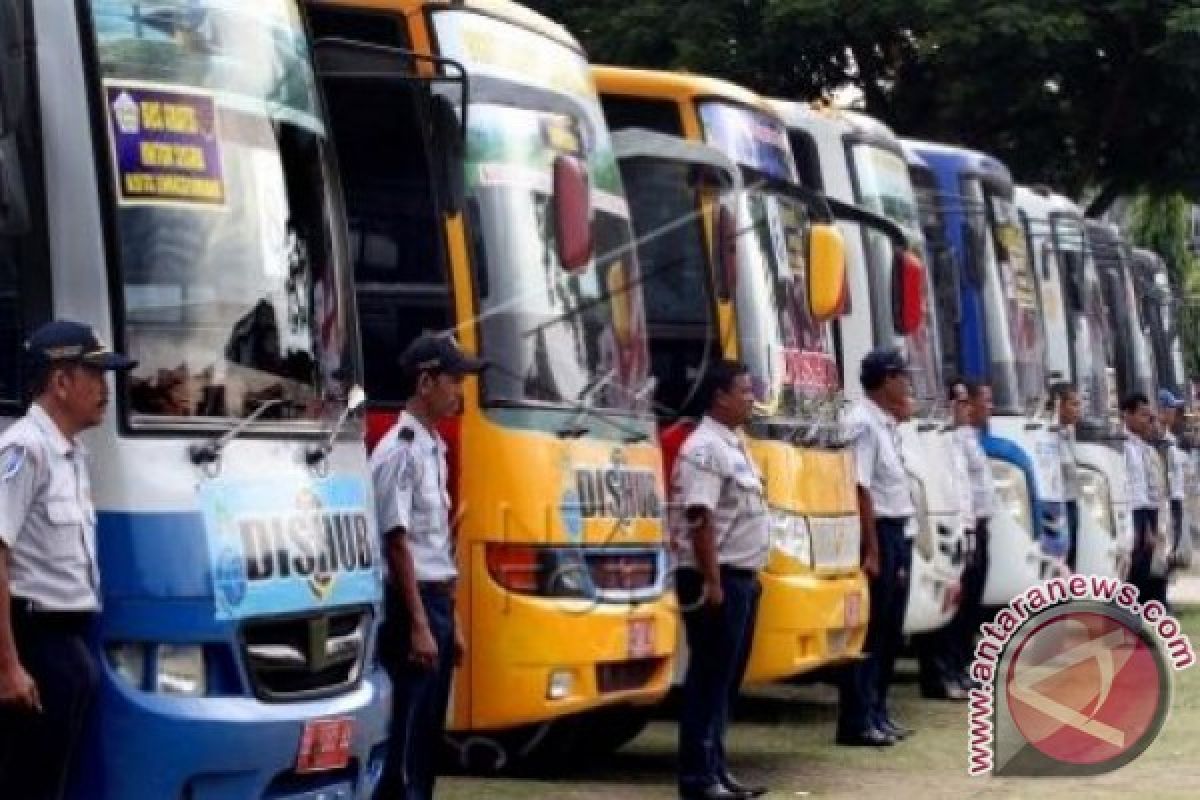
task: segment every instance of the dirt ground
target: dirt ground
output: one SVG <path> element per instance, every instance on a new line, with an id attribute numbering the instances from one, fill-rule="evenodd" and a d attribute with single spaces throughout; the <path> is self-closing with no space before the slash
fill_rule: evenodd
<path id="1" fill-rule="evenodd" d="M 729 748 L 734 771 L 744 779 L 772 786 L 769 798 L 876 798 L 890 800 L 930 800 L 934 798 L 1200 798 L 1200 666 L 1177 674 L 1171 713 L 1159 738 L 1140 758 L 1114 773 L 1086 779 L 1050 779 L 970 778 L 966 772 L 966 705 L 919 699 L 912 664 L 907 663 L 896 696 L 897 715 L 918 733 L 896 747 L 881 750 L 839 748 L 832 744 L 837 695 L 829 685 L 775 686 L 747 692 L 736 715 Z M 559 775 L 529 779 L 446 778 L 439 784 L 438 797 L 447 800 L 576 800 L 614 800 L 676 797 L 674 786 L 676 728 L 666 715 L 622 751 Z M 1195 647 L 1200 645 L 1200 606 L 1181 611 L 1180 618 Z"/>

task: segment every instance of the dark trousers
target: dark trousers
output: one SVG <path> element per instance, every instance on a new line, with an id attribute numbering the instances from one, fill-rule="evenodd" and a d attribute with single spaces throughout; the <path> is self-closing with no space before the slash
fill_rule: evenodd
<path id="1" fill-rule="evenodd" d="M 1158 530 L 1158 511 L 1154 509 L 1135 509 L 1133 513 L 1134 529 L 1134 541 L 1128 582 L 1137 588 L 1142 602 L 1157 600 L 1165 605 L 1167 582 L 1165 575 L 1157 576 L 1152 574 L 1152 563 L 1155 543 Z"/>
<path id="2" fill-rule="evenodd" d="M 679 785 L 682 792 L 702 790 L 718 783 L 728 773 L 724 740 L 732 704 L 738 693 L 748 663 L 761 590 L 757 577 L 753 571 L 722 568 L 721 575 L 724 603 L 718 607 L 703 605 L 703 577 L 694 569 L 679 569 L 676 575 L 676 588 L 683 615 L 689 658 L 682 691 L 679 731 Z"/>
<path id="3" fill-rule="evenodd" d="M 839 734 L 855 735 L 883 726 L 888 719 L 887 702 L 895 664 L 902 642 L 902 628 L 906 610 L 909 580 L 911 572 L 912 543 L 904 537 L 905 520 L 878 518 L 876 524 L 880 558 L 879 575 L 869 581 L 870 611 L 863 658 L 845 670 L 840 685 Z"/>
<path id="4" fill-rule="evenodd" d="M 940 629 L 914 637 L 920 668 L 920 681 L 923 692 L 936 695 L 947 686 L 959 686 L 967 675 L 972 661 L 975 637 L 983 620 L 982 600 L 989 562 L 987 520 L 977 521 L 975 529 L 967 532 L 967 545 L 961 583 L 960 603 L 950 621 Z"/>
<path id="5" fill-rule="evenodd" d="M 393 710 L 387 760 L 375 800 L 429 800 L 433 799 L 438 753 L 442 742 L 450 689 L 454 668 L 454 601 L 452 593 L 446 588 L 421 586 L 421 599 L 438 652 L 436 668 L 429 670 L 413 664 L 409 658 L 411 647 L 411 628 L 407 611 L 397 591 L 388 588 L 387 615 L 381 631 L 380 659 L 393 683 Z"/>
<path id="6" fill-rule="evenodd" d="M 98 686 L 98 669 L 86 644 L 86 635 L 95 615 L 83 613 L 38 613 L 19 608 L 24 602 L 14 597 L 12 622 L 18 655 L 24 668 L 36 684 L 42 707 L 41 714 L 0 707 L 0 796 L 6 800 L 57 800 L 62 797 L 79 747 L 81 734 Z"/>
<path id="7" fill-rule="evenodd" d="M 1080 517 L 1079 502 L 1073 499 L 1066 502 L 1069 541 L 1067 555 L 1067 563 L 1072 571 L 1076 571 Z"/>
<path id="8" fill-rule="evenodd" d="M 1184 532 L 1184 504 L 1182 499 L 1171 498 L 1170 505 L 1172 521 L 1172 542 L 1171 551 L 1172 555 L 1177 554 Z"/>

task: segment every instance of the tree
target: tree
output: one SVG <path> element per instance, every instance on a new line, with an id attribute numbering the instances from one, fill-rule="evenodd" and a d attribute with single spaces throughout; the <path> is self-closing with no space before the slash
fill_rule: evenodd
<path id="1" fill-rule="evenodd" d="M 1049 184 L 1074 197 L 1092 191 L 1089 214 L 1102 213 L 1119 196 L 1144 191 L 1165 196 L 1179 191 L 1200 198 L 1200 118 L 1200 4 L 1193 0 L 686 0 L 529 0 L 529 4 L 566 24 L 581 38 L 594 61 L 702 72 L 730 79 L 765 94 L 804 100 L 849 84 L 862 89 L 867 111 L 889 123 L 904 135 L 965 144 L 989 152 L 1007 163 L 1020 182 Z"/>

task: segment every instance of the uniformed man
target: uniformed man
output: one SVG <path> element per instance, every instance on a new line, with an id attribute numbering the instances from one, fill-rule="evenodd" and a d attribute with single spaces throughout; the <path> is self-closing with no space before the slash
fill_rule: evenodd
<path id="1" fill-rule="evenodd" d="M 841 683 L 839 718 L 836 739 L 838 744 L 854 746 L 889 746 L 912 732 L 892 720 L 887 707 L 888 690 L 901 642 L 911 566 L 911 546 L 905 531 L 915 512 L 909 476 L 902 455 L 898 421 L 906 414 L 912 389 L 905 360 L 898 350 L 876 350 L 867 354 L 861 363 L 860 380 L 866 396 L 848 415 L 845 426 L 855 454 L 858 503 L 863 535 L 863 569 L 869 580 L 870 612 L 863 658 L 846 670 Z"/>
<path id="2" fill-rule="evenodd" d="M 1135 392 L 1122 400 L 1121 407 L 1125 428 L 1124 458 L 1129 484 L 1130 499 L 1133 512 L 1134 540 L 1128 581 L 1138 589 L 1143 602 L 1159 599 L 1165 602 L 1165 597 L 1160 597 L 1160 589 L 1165 589 L 1165 582 L 1159 581 L 1153 573 L 1152 565 L 1155 549 L 1158 543 L 1159 507 L 1160 499 L 1154 496 L 1150 472 L 1152 465 L 1147 458 L 1154 453 L 1146 445 L 1145 438 L 1150 436 L 1153 423 L 1153 412 L 1145 394 Z"/>
<path id="3" fill-rule="evenodd" d="M 1062 466 L 1064 498 L 1068 530 L 1067 565 L 1072 571 L 1076 570 L 1080 516 L 1080 505 L 1081 489 L 1075 427 L 1081 418 L 1082 404 L 1078 388 L 1069 383 L 1060 383 L 1053 387 L 1052 396 L 1057 408 L 1060 462 Z"/>
<path id="4" fill-rule="evenodd" d="M 724 742 L 730 706 L 739 689 L 747 663 L 760 595 L 758 572 L 766 565 L 769 543 L 769 527 L 762 478 L 737 430 L 749 420 L 755 402 L 751 379 L 745 367 L 735 362 L 719 361 L 708 366 L 701 385 L 701 398 L 707 413 L 682 446 L 671 477 L 671 525 L 677 558 L 676 587 L 683 614 L 689 657 L 683 688 L 679 729 L 680 764 L 679 785 L 681 798 L 713 800 L 757 797 L 766 792 L 765 788 L 744 786 L 729 773 Z"/>
<path id="5" fill-rule="evenodd" d="M 410 392 L 403 413 L 373 451 L 371 465 L 379 527 L 383 534 L 387 570 L 385 619 L 381 632 L 380 658 L 394 685 L 393 714 L 388 756 L 377 796 L 380 800 L 431 800 L 434 792 L 436 756 L 442 739 L 454 667 L 461 662 L 465 649 L 453 602 L 457 572 L 452 532 L 445 443 L 436 429 L 437 422 L 461 413 L 463 377 L 480 372 L 485 363 L 465 356 L 449 336 L 426 334 L 416 339 L 399 359 Z"/>
<path id="6" fill-rule="evenodd" d="M 62 797 L 98 680 L 97 668 L 85 643 L 86 633 L 100 607 L 99 580 L 95 552 L 95 512 L 91 495 L 86 451 L 76 436 L 102 422 L 110 395 L 105 372 L 132 368 L 135 362 L 106 348 L 90 328 L 72 321 L 54 321 L 38 329 L 25 344 L 33 376 L 30 395 L 34 398 L 26 415 L 0 435 L 0 796 L 7 800 L 45 800 Z"/>
<path id="7" fill-rule="evenodd" d="M 1186 529 L 1184 508 L 1187 486 L 1188 456 L 1180 444 L 1177 434 L 1181 429 L 1182 414 L 1185 404 L 1169 390 L 1164 388 L 1159 393 L 1159 402 L 1162 431 L 1162 440 L 1166 467 L 1171 521 L 1171 534 L 1170 551 L 1173 555 L 1179 550 L 1184 532 Z"/>

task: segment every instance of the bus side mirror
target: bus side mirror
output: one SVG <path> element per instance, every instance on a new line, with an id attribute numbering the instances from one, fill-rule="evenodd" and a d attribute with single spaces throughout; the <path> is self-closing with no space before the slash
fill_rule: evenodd
<path id="1" fill-rule="evenodd" d="M 555 232 L 559 262 L 564 270 L 574 273 L 583 269 L 591 262 L 594 246 L 592 227 L 591 187 L 586 164 L 579 158 L 571 155 L 561 154 L 555 160 L 553 166 L 553 203 Z"/>
<path id="2" fill-rule="evenodd" d="M 811 315 L 816 323 L 828 321 L 840 315 L 845 307 L 846 287 L 845 247 L 841 233 L 835 225 L 816 223 L 811 226 L 810 234 L 808 264 L 808 291 Z"/>
<path id="3" fill-rule="evenodd" d="M 893 301 L 894 327 L 901 336 L 908 336 L 919 330 L 924 318 L 924 269 L 919 259 L 909 251 L 897 249 L 893 269 Z"/>
<path id="4" fill-rule="evenodd" d="M 451 101 L 439 95 L 434 95 L 431 102 L 430 120 L 433 146 L 435 157 L 436 178 L 441 207 L 444 212 L 452 215 L 460 213 L 465 206 L 466 187 L 465 172 L 465 144 L 462 124 Z"/>
<path id="5" fill-rule="evenodd" d="M 26 81 L 25 62 L 25 27 L 20 0 L 0 0 L 0 138 L 7 137 L 17 126 L 25 104 Z"/>

